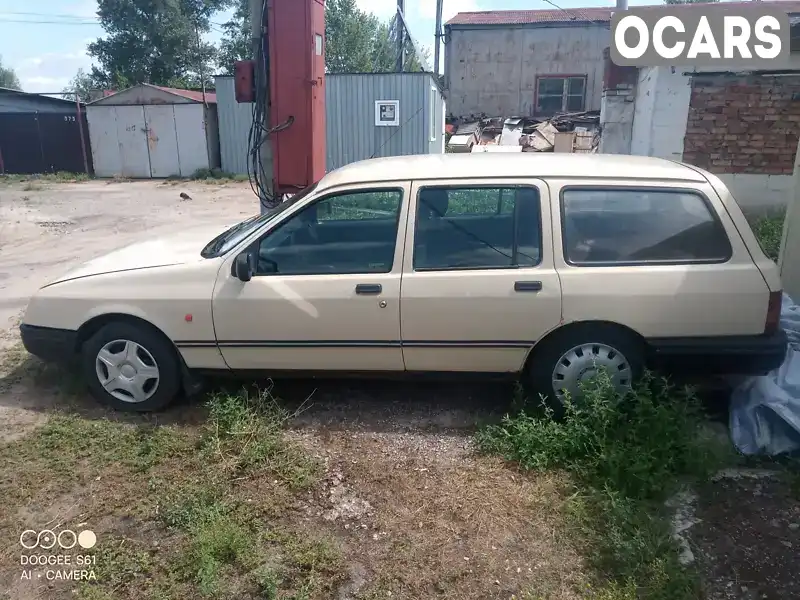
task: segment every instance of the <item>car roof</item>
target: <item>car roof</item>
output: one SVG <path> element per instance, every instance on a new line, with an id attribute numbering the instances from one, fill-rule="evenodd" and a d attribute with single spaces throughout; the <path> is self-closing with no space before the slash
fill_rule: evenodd
<path id="1" fill-rule="evenodd" d="M 567 177 L 602 177 L 620 179 L 639 179 L 705 182 L 703 175 L 688 165 L 664 159 L 652 157 L 608 154 L 524 153 L 465 153 L 461 154 L 438 154 L 403 156 L 372 159 L 355 162 L 330 172 L 320 182 L 321 189 L 348 184 L 428 179 L 542 177 L 560 178 Z"/>

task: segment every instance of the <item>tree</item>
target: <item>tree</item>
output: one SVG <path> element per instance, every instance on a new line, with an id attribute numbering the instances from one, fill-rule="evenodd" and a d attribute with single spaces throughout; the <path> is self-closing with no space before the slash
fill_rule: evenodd
<path id="1" fill-rule="evenodd" d="M 207 86 L 212 84 L 210 78 L 217 48 L 200 40 L 200 35 L 210 30 L 209 18 L 212 14 L 230 5 L 231 0 L 98 0 L 98 18 L 107 35 L 88 45 L 88 53 L 101 65 L 92 69 L 91 78 L 97 86 L 118 89 L 140 83 L 147 83 L 177 87 L 200 87 L 202 74 Z"/>
<path id="2" fill-rule="evenodd" d="M 397 59 L 396 35 L 398 30 L 396 17 L 390 24 L 381 23 L 377 17 L 358 8 L 355 0 L 327 0 L 326 5 L 326 71 L 332 73 L 355 72 L 390 72 L 395 70 Z M 421 66 L 411 44 L 408 40 L 405 45 L 406 53 L 404 71 L 418 71 Z"/>
<path id="3" fill-rule="evenodd" d="M 225 23 L 222 27 L 225 32 L 221 40 L 218 56 L 218 64 L 222 72 L 229 75 L 233 75 L 233 66 L 236 61 L 245 60 L 252 58 L 251 41 L 251 23 L 249 5 L 249 0 L 238 0 L 232 19 Z"/>
<path id="4" fill-rule="evenodd" d="M 97 83 L 90 74 L 86 73 L 81 67 L 62 91 L 62 97 L 71 100 L 75 100 L 75 94 L 77 93 L 78 99 L 82 102 L 87 103 L 100 98 L 103 94 L 103 86 Z"/>
<path id="5" fill-rule="evenodd" d="M 17 90 L 22 90 L 19 79 L 12 67 L 4 67 L 2 61 L 2 57 L 0 57 L 0 87 Z"/>

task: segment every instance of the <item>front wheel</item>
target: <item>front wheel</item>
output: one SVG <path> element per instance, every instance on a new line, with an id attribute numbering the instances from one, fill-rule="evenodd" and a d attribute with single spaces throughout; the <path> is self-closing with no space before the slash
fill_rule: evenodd
<path id="1" fill-rule="evenodd" d="M 548 405 L 557 416 L 563 416 L 566 396 L 579 403 L 582 396 L 581 386 L 603 369 L 607 371 L 614 387 L 618 393 L 625 393 L 642 374 L 644 367 L 644 348 L 642 343 L 626 331 L 610 326 L 597 325 L 568 329 L 561 333 L 557 332 L 534 350 L 528 373 L 528 381 L 535 397 L 544 396 Z"/>
<path id="2" fill-rule="evenodd" d="M 180 369 L 174 348 L 161 335 L 147 327 L 125 322 L 113 322 L 104 326 L 84 343 L 81 356 L 83 371 L 92 395 L 100 401 L 120 411 L 133 412 L 147 412 L 161 409 L 174 400 L 180 389 Z"/>

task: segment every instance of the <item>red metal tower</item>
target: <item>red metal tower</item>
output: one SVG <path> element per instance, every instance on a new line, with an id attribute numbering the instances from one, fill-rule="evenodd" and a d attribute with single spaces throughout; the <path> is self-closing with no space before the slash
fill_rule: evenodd
<path id="1" fill-rule="evenodd" d="M 326 162 L 325 117 L 325 15 L 324 0 L 267 0 L 267 7 L 269 62 L 268 60 L 270 100 L 269 116 L 273 157 L 274 194 L 294 193 L 324 177 Z"/>

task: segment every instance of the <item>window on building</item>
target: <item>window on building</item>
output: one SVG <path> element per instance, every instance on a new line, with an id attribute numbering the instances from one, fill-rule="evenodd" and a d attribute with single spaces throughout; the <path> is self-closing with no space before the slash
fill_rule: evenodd
<path id="1" fill-rule="evenodd" d="M 586 89 L 586 76 L 548 76 L 537 77 L 536 114 L 546 115 L 561 112 L 575 112 L 584 110 Z"/>
<path id="2" fill-rule="evenodd" d="M 693 192 L 639 189 L 566 188 L 562 194 L 564 256 L 572 264 L 586 266 L 610 264 L 699 263 L 726 262 L 733 252 L 726 232 L 704 197 Z"/>
<path id="3" fill-rule="evenodd" d="M 399 213 L 402 201 L 402 190 L 366 190 L 329 196 L 303 209 L 264 237 L 259 244 L 258 266 L 256 273 L 260 275 L 297 275 L 371 273 L 391 272 L 396 245 Z"/>
<path id="4" fill-rule="evenodd" d="M 416 270 L 479 269 L 497 268 L 528 267 L 539 265 L 541 255 L 540 208 L 538 191 L 535 187 L 517 186 L 498 187 L 456 186 L 422 188 L 418 197 L 413 263 Z"/>

